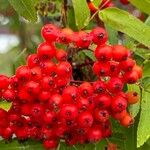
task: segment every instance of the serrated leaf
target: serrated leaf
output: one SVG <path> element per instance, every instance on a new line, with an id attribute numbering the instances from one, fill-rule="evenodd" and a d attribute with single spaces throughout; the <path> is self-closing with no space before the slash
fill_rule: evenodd
<path id="1" fill-rule="evenodd" d="M 137 133 L 137 147 L 139 147 L 143 145 L 148 139 L 150 136 L 150 118 L 149 120 L 150 116 L 150 93 L 148 92 L 143 91 L 142 95 L 141 108 L 140 120 L 139 121 Z"/>
<path id="2" fill-rule="evenodd" d="M 142 11 L 150 15 L 150 8 L 149 10 L 150 6 L 150 0 L 129 0 L 132 5 L 133 5 Z"/>
<path id="3" fill-rule="evenodd" d="M 142 79 L 141 84 L 145 91 L 150 92 L 150 77 L 146 77 Z"/>
<path id="4" fill-rule="evenodd" d="M 96 59 L 92 51 L 87 50 L 83 50 L 83 53 L 92 60 L 95 61 Z"/>
<path id="5" fill-rule="evenodd" d="M 45 150 L 41 142 L 37 141 L 29 140 L 25 142 L 20 143 L 15 139 L 13 139 L 12 142 L 7 143 L 4 141 L 0 141 L 0 149 L 3 150 Z"/>
<path id="6" fill-rule="evenodd" d="M 124 33 L 133 38 L 139 42 L 147 46 L 150 46 L 150 27 L 145 24 L 141 21 L 132 15 L 127 12 L 123 10 L 121 10 L 117 8 L 108 8 L 99 12 L 99 16 L 102 21 L 117 30 Z"/>
<path id="7" fill-rule="evenodd" d="M 31 22 L 36 22 L 37 20 L 37 14 L 35 9 L 35 5 L 38 0 L 9 0 L 10 3 L 17 12 L 18 14 L 22 16 L 27 20 Z"/>
<path id="8" fill-rule="evenodd" d="M 86 26 L 89 22 L 90 15 L 90 11 L 87 4 L 86 0 L 72 0 L 73 4 L 74 11 L 75 15 L 76 24 L 79 30 Z"/>

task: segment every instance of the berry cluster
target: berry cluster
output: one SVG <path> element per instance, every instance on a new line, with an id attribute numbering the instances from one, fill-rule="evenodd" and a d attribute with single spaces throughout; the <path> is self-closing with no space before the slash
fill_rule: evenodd
<path id="1" fill-rule="evenodd" d="M 112 133 L 110 119 L 111 116 L 119 121 L 123 126 L 127 127 L 134 121 L 126 109 L 128 104 L 132 104 L 137 102 L 139 98 L 136 92 L 131 91 L 127 93 L 122 92 L 124 85 L 128 83 L 131 84 L 135 83 L 142 76 L 142 71 L 132 58 L 130 51 L 124 47 L 120 45 L 111 46 L 106 44 L 108 36 L 105 30 L 99 27 L 95 28 L 89 33 L 83 31 L 75 32 L 67 28 L 61 29 L 51 24 L 47 24 L 42 29 L 41 33 L 45 41 L 38 46 L 37 53 L 28 56 L 26 65 L 17 68 L 16 73 L 13 77 L 0 76 L 0 94 L 2 98 L 9 102 L 13 102 L 11 108 L 7 111 L 0 109 L 0 134 L 4 139 L 9 140 L 14 135 L 20 140 L 24 140 L 29 138 L 42 141 L 46 149 L 52 148 L 56 148 L 60 139 L 64 139 L 69 146 L 78 143 L 83 144 L 86 142 L 94 142 L 99 141 L 103 138 L 109 137 Z M 67 60 L 67 52 L 61 49 L 56 49 L 56 43 L 70 44 L 79 49 L 87 48 L 92 44 L 97 45 L 95 52 L 95 55 L 97 59 L 93 66 L 93 71 L 98 77 L 97 81 L 91 82 L 84 82 L 79 85 L 71 85 L 72 69 L 71 64 Z"/>

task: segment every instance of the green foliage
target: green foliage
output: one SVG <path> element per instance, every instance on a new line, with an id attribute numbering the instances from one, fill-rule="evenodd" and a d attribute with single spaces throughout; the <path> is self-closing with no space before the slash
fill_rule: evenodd
<path id="1" fill-rule="evenodd" d="M 96 7 L 97 7 L 101 4 L 102 0 L 95 0 L 91 1 L 93 2 Z"/>
<path id="2" fill-rule="evenodd" d="M 7 109 L 8 111 L 11 106 L 11 103 L 10 103 L 3 101 L 1 102 L 0 103 L 0 108 L 2 108 L 7 111 Z"/>
<path id="3" fill-rule="evenodd" d="M 14 141 L 6 143 L 5 141 L 1 141 L 0 144 L 1 150 L 44 150 L 43 146 L 42 145 L 39 141 L 35 141 L 29 140 L 25 142 L 19 143 L 18 140 L 14 139 L 12 140 Z"/>
<path id="4" fill-rule="evenodd" d="M 111 26 L 115 29 L 124 33 L 138 41 L 143 44 L 147 46 L 150 46 L 150 27 L 149 27 L 135 17 L 128 13 L 128 12 L 121 10 L 117 8 L 107 8 L 109 9 L 105 9 L 99 12 L 99 16 L 101 20 L 105 22 L 107 24 Z"/>
<path id="5" fill-rule="evenodd" d="M 16 0 L 9 0 L 10 3 L 18 13 L 18 14 L 22 16 L 26 19 L 32 22 L 36 22 L 37 20 L 37 15 L 36 11 L 34 7 L 36 3 L 38 0 L 18 0 L 20 1 Z"/>
<path id="6" fill-rule="evenodd" d="M 76 26 L 77 26 L 79 30 L 86 26 L 89 22 L 90 15 L 90 11 L 87 4 L 86 0 L 81 0 L 83 1 L 79 0 L 72 0 L 73 4 L 74 11 L 75 15 Z"/>
<path id="7" fill-rule="evenodd" d="M 149 108 L 150 106 L 150 93 L 148 92 L 143 91 L 142 93 L 141 108 L 140 120 L 139 121 L 137 133 L 137 147 L 140 147 L 141 146 L 149 139 L 150 135 L 150 118 L 149 120 L 150 116 Z"/>
<path id="8" fill-rule="evenodd" d="M 150 14 L 150 8 L 149 10 L 150 6 L 150 1 L 148 0 L 129 0 L 131 4 L 132 4 L 142 11 L 148 14 L 149 16 Z"/>

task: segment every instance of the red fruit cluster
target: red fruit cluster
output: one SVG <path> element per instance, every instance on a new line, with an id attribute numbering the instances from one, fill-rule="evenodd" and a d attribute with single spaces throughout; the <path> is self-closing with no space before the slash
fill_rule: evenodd
<path id="1" fill-rule="evenodd" d="M 112 133 L 111 129 L 110 116 L 111 116 L 120 121 L 121 124 L 127 127 L 132 123 L 133 119 L 126 111 L 128 103 L 132 101 L 132 97 L 134 97 L 134 103 L 136 102 L 135 93 L 133 95 L 124 93 L 123 88 L 125 83 L 134 84 L 141 76 L 142 72 L 140 67 L 136 65 L 135 61 L 132 58 L 129 50 L 120 45 L 110 46 L 106 44 L 108 37 L 106 31 L 102 28 L 94 28 L 89 34 L 83 31 L 75 32 L 69 29 L 61 29 L 51 24 L 43 26 L 41 33 L 46 42 L 41 43 L 37 49 L 37 53 L 28 56 L 26 65 L 17 68 L 16 73 L 13 77 L 7 77 L 3 75 L 0 76 L 0 91 L 1 97 L 7 101 L 12 102 L 11 108 L 7 111 L 0 109 L 0 134 L 4 139 L 9 140 L 14 135 L 20 140 L 24 140 L 29 138 L 42 141 L 46 149 L 52 148 L 56 148 L 60 139 L 64 139 L 68 145 L 72 145 L 77 143 L 94 142 L 99 141 L 103 138 L 109 137 Z M 77 48 L 88 48 L 92 44 L 97 45 L 95 52 L 95 55 L 97 59 L 93 66 L 94 73 L 98 76 L 98 80 L 92 83 L 84 82 L 79 85 L 71 85 L 70 80 L 72 76 L 72 68 L 69 62 L 67 62 L 67 52 L 61 49 L 57 49 L 55 45 L 57 43 L 69 44 L 71 43 Z"/>

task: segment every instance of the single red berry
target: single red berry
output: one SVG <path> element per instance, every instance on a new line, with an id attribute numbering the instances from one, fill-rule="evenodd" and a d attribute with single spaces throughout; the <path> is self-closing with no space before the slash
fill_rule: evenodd
<path id="1" fill-rule="evenodd" d="M 13 89 L 17 89 L 19 86 L 19 80 L 18 79 L 15 75 L 11 77 L 10 80 L 10 87 Z"/>
<path id="2" fill-rule="evenodd" d="M 133 84 L 137 82 L 139 78 L 139 75 L 137 71 L 132 70 L 132 71 L 125 73 L 123 79 L 124 77 L 125 82 L 129 84 Z"/>
<path id="3" fill-rule="evenodd" d="M 47 102 L 51 96 L 51 93 L 48 91 L 41 91 L 39 94 L 39 98 L 37 98 L 41 101 L 39 102 Z"/>
<path id="4" fill-rule="evenodd" d="M 21 140 L 24 140 L 28 138 L 27 127 L 21 127 L 23 128 L 18 128 L 15 132 L 16 137 Z"/>
<path id="5" fill-rule="evenodd" d="M 3 110 L 5 109 L 0 108 L 0 120 L 2 118 L 6 118 L 7 116 L 7 111 Z"/>
<path id="6" fill-rule="evenodd" d="M 119 63 L 115 61 L 110 61 L 109 64 L 109 75 L 110 77 L 114 77 L 118 76 L 121 70 L 120 71 Z"/>
<path id="7" fill-rule="evenodd" d="M 93 117 L 91 113 L 89 112 L 83 112 L 79 114 L 78 117 L 78 125 L 81 127 L 86 128 L 90 128 L 92 126 L 94 119 L 93 121 Z"/>
<path id="8" fill-rule="evenodd" d="M 33 68 L 33 67 L 37 67 L 39 64 L 39 59 L 37 54 L 32 54 L 28 56 L 27 59 L 27 63 L 28 67 Z"/>
<path id="9" fill-rule="evenodd" d="M 98 94 L 102 93 L 105 93 L 106 91 L 106 84 L 102 81 L 98 80 L 100 81 L 95 81 L 93 84 L 94 93 Z"/>
<path id="10" fill-rule="evenodd" d="M 50 44 L 46 42 L 42 42 L 44 43 L 41 43 L 37 49 L 37 53 L 38 57 L 44 60 L 50 59 L 54 57 L 56 52 L 55 47 L 54 48 L 53 44 Z"/>
<path id="11" fill-rule="evenodd" d="M 56 66 L 55 63 L 54 63 L 51 61 L 43 61 L 45 62 L 41 62 L 40 65 L 41 69 L 43 74 L 47 75 L 51 75 L 55 74 L 56 70 Z"/>
<path id="12" fill-rule="evenodd" d="M 124 110 L 120 112 L 111 112 L 112 117 L 118 120 L 120 120 L 124 118 L 126 116 L 127 112 L 128 111 Z"/>
<path id="13" fill-rule="evenodd" d="M 70 77 L 72 73 L 72 68 L 70 64 L 70 63 L 63 61 L 65 62 L 60 62 L 57 66 L 56 70 L 56 74 L 61 77 Z"/>
<path id="14" fill-rule="evenodd" d="M 58 35 L 57 41 L 61 43 L 67 44 L 71 42 L 72 40 L 73 31 L 72 30 L 68 28 L 65 28 L 61 30 Z"/>
<path id="15" fill-rule="evenodd" d="M 41 119 L 38 117 L 42 117 L 44 113 L 44 110 L 43 105 L 38 104 L 34 104 L 31 109 L 31 113 L 34 118 L 38 118 Z"/>
<path id="16" fill-rule="evenodd" d="M 40 84 L 34 81 L 30 81 L 26 83 L 28 84 L 25 85 L 25 89 L 26 89 L 28 93 L 32 95 L 32 94 L 35 95 L 39 94 L 40 90 Z"/>
<path id="17" fill-rule="evenodd" d="M 21 114 L 25 116 L 30 116 L 31 114 L 31 109 L 32 105 L 30 104 L 23 104 L 21 107 Z"/>
<path id="18" fill-rule="evenodd" d="M 79 32 L 74 34 L 73 39 L 75 43 L 75 45 L 79 48 L 88 48 L 92 40 L 92 36 L 90 34 L 83 31 L 79 31 Z"/>
<path id="19" fill-rule="evenodd" d="M 10 139 L 12 137 L 13 133 L 13 132 L 12 128 L 8 126 L 9 127 L 4 128 L 2 131 L 2 137 L 6 140 Z"/>
<path id="20" fill-rule="evenodd" d="M 21 66 L 17 68 L 16 73 L 16 77 L 21 81 L 26 81 L 30 80 L 31 75 L 31 71 L 28 66 Z"/>
<path id="21" fill-rule="evenodd" d="M 92 95 L 93 93 L 93 87 L 90 83 L 86 82 L 82 83 L 78 88 L 79 92 L 82 97 L 88 97 Z"/>
<path id="22" fill-rule="evenodd" d="M 89 142 L 96 142 L 101 140 L 102 138 L 102 133 L 100 129 L 96 128 L 93 128 L 89 129 L 87 136 Z"/>
<path id="23" fill-rule="evenodd" d="M 55 115 L 54 112 L 50 111 L 48 111 L 44 113 L 43 116 L 43 121 L 47 124 L 52 124 L 54 120 Z"/>
<path id="24" fill-rule="evenodd" d="M 100 62 L 95 62 L 93 66 L 93 71 L 96 75 L 101 76 L 108 76 L 109 74 L 109 70 L 110 72 L 109 68 L 110 69 L 109 63 L 103 63 L 103 64 Z"/>
<path id="25" fill-rule="evenodd" d="M 126 93 L 127 99 L 128 104 L 133 104 L 137 103 L 140 99 L 140 97 L 137 92 L 133 91 L 130 91 Z"/>
<path id="26" fill-rule="evenodd" d="M 8 87 L 9 83 L 9 78 L 3 75 L 0 75 L 0 90 L 5 89 Z"/>
<path id="27" fill-rule="evenodd" d="M 40 80 L 42 78 L 42 74 L 41 69 L 40 67 L 33 67 L 35 68 L 31 68 L 31 80 L 36 81 Z"/>
<path id="28" fill-rule="evenodd" d="M 63 103 L 67 103 L 65 104 L 76 102 L 78 97 L 79 97 L 79 92 L 77 87 L 73 86 L 70 86 L 66 87 L 63 91 L 62 95 L 63 99 Z"/>
<path id="29" fill-rule="evenodd" d="M 48 90 L 52 90 L 55 86 L 55 82 L 53 78 L 54 77 L 46 76 L 45 77 L 44 76 L 40 82 L 41 87 L 42 89 L 47 91 Z"/>
<path id="30" fill-rule="evenodd" d="M 56 111 L 56 110 L 60 109 L 63 103 L 63 97 L 62 96 L 58 94 L 56 94 L 52 95 L 49 99 L 48 104 L 51 109 Z"/>
<path id="31" fill-rule="evenodd" d="M 63 106 L 62 107 L 60 111 L 60 117 L 64 118 L 65 119 L 72 119 L 70 120 L 75 119 L 76 119 L 78 115 L 78 110 L 76 106 L 72 104 L 67 104 Z"/>
<path id="32" fill-rule="evenodd" d="M 46 41 L 51 42 L 55 41 L 58 36 L 59 31 L 58 27 L 54 26 L 56 25 L 51 24 L 47 24 L 43 26 L 41 32 L 41 33 L 43 37 Z"/>
<path id="33" fill-rule="evenodd" d="M 97 121 L 102 122 L 107 122 L 105 121 L 109 120 L 109 116 L 110 116 L 108 111 L 107 110 L 95 109 L 94 113 L 94 117 Z"/>
<path id="34" fill-rule="evenodd" d="M 107 94 L 101 94 L 103 95 L 98 95 L 95 99 L 95 104 L 98 108 L 103 109 L 109 108 L 109 107 L 111 104 L 112 99 L 111 101 L 112 98 Z"/>
<path id="35" fill-rule="evenodd" d="M 108 39 L 108 34 L 107 33 L 103 28 L 97 27 L 98 28 L 94 28 L 91 33 L 91 34 L 93 37 L 93 42 L 96 44 L 102 45 L 106 43 Z"/>
<path id="36" fill-rule="evenodd" d="M 112 51 L 113 55 L 113 59 L 116 61 L 120 61 L 119 62 L 127 59 L 127 58 L 129 54 L 129 52 L 127 48 L 121 45 L 115 45 L 114 47 L 113 45 L 113 50 Z"/>
<path id="37" fill-rule="evenodd" d="M 58 144 L 57 140 L 53 139 L 49 140 L 51 139 L 47 140 L 44 140 L 43 143 L 45 149 L 47 150 L 52 149 L 56 149 L 58 145 Z"/>
<path id="38" fill-rule="evenodd" d="M 11 89 L 8 89 L 4 91 L 2 95 L 5 100 L 8 101 L 13 101 L 14 100 L 16 96 L 15 91 Z"/>
<path id="39" fill-rule="evenodd" d="M 127 113 L 120 121 L 120 124 L 124 126 L 125 127 L 130 127 L 134 122 L 134 120 L 131 115 Z"/>
<path id="40" fill-rule="evenodd" d="M 108 45 L 98 45 L 95 51 L 95 56 L 98 60 L 103 62 L 108 61 L 112 58 L 112 47 Z"/>
<path id="41" fill-rule="evenodd" d="M 120 63 L 120 67 L 123 71 L 127 72 L 132 70 L 135 64 L 135 61 L 133 59 L 129 58 L 127 60 L 123 61 Z"/>
<path id="42" fill-rule="evenodd" d="M 60 49 L 56 51 L 56 59 L 59 61 L 66 61 L 67 59 L 67 52 L 62 49 Z"/>
<path id="43" fill-rule="evenodd" d="M 124 85 L 122 81 L 122 80 L 117 77 L 114 77 L 110 79 L 107 84 L 107 87 L 110 92 L 115 93 L 121 91 L 122 91 Z"/>
<path id="44" fill-rule="evenodd" d="M 111 105 L 112 110 L 115 112 L 120 112 L 126 109 L 127 107 L 127 100 L 124 98 L 120 96 L 117 96 L 113 98 Z"/>

